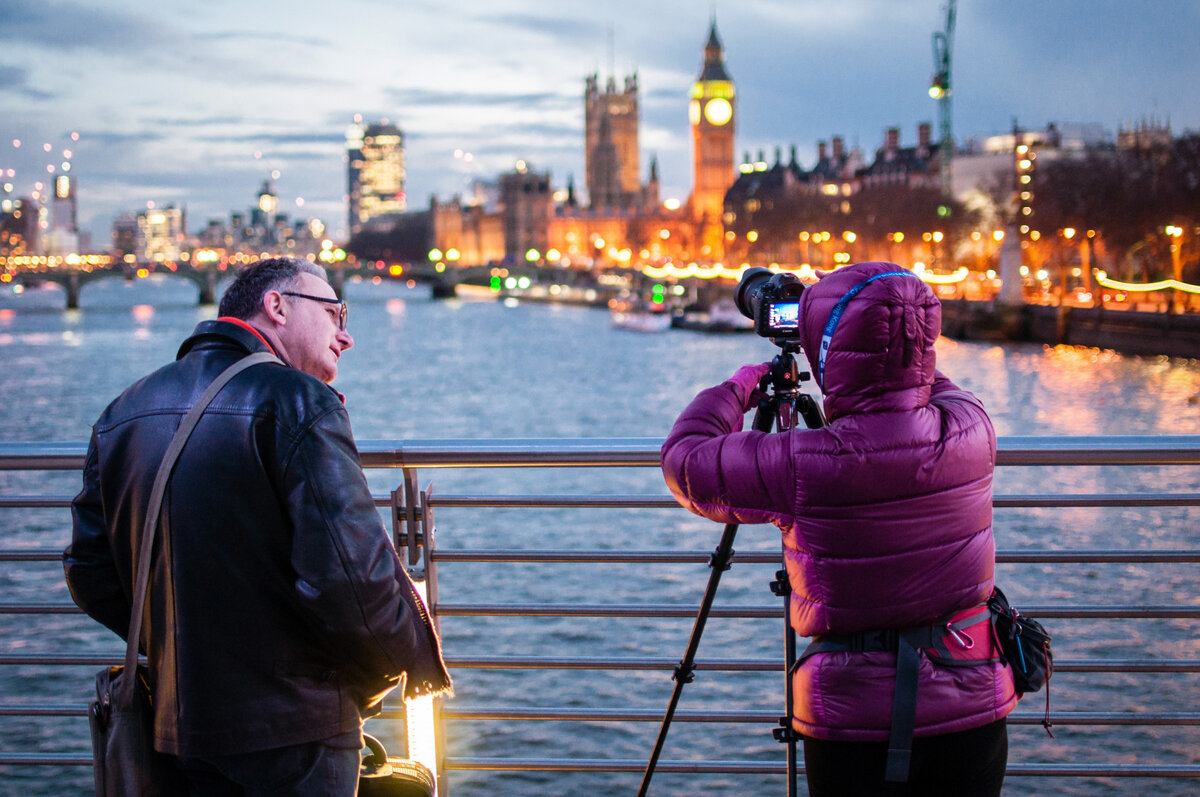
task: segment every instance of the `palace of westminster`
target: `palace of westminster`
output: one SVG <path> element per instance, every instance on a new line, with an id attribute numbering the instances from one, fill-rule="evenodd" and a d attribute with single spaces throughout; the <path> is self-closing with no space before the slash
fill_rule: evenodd
<path id="1" fill-rule="evenodd" d="M 387 120 L 364 126 L 358 118 L 346 137 L 349 239 L 345 248 L 360 259 L 402 264 L 444 259 L 448 265 L 527 264 L 588 267 L 700 263 L 821 265 L 829 253 L 811 245 L 830 232 L 806 231 L 807 219 L 788 219 L 788 226 L 806 230 L 783 244 L 766 245 L 786 209 L 822 207 L 820 224 L 829 225 L 874 189 L 946 191 L 962 202 L 982 198 L 984 186 L 1012 180 L 1017 147 L 1036 147 L 1042 159 L 1069 156 L 1104 142 L 1099 126 L 1023 131 L 992 137 L 953 152 L 952 182 L 942 164 L 943 142 L 932 139 L 930 123 L 918 124 L 916 145 L 901 146 L 899 128 L 889 128 L 871 163 L 839 136 L 818 144 L 817 162 L 807 171 L 797 164 L 794 146 L 787 161 L 777 147 L 772 164 L 760 153 L 734 160 L 738 110 L 735 84 L 724 63 L 724 51 L 714 19 L 703 49 L 703 64 L 689 94 L 693 189 L 686 201 L 661 200 L 657 162 L 652 158 L 643 181 L 639 141 L 638 77 L 608 78 L 602 89 L 597 75 L 587 76 L 584 94 L 586 203 L 579 201 L 572 177 L 564 190 L 554 189 L 549 172 L 539 172 L 522 162 L 492 183 L 477 183 L 469 197 L 432 198 L 425 210 L 406 207 L 404 133 Z M 295 223 L 278 212 L 278 199 L 267 181 L 249 214 L 233 213 L 228 224 L 215 218 L 193 238 L 186 232 L 186 211 L 169 206 L 120 217 L 113 225 L 113 254 L 128 263 L 187 260 L 189 250 L 205 249 L 229 256 L 267 251 L 314 257 L 329 247 L 323 223 Z M 37 225 L 28 200 L 17 200 L 0 215 L 0 254 L 79 252 L 74 227 L 75 185 L 62 177 L 55 183 L 51 209 Z M 1118 133 L 1117 148 L 1170 142 L 1170 128 L 1147 126 Z"/>
<path id="2" fill-rule="evenodd" d="M 572 178 L 564 190 L 554 190 L 549 172 L 540 172 L 523 163 L 466 198 L 431 199 L 428 209 L 405 211 L 403 133 L 387 122 L 353 127 L 348 137 L 350 250 L 361 258 L 399 263 L 444 258 L 466 265 L 532 263 L 580 267 L 673 263 L 790 264 L 820 260 L 832 253 L 817 251 L 806 232 L 784 246 L 765 246 L 767 229 L 778 220 L 781 208 L 796 206 L 796 196 L 808 196 L 827 209 L 823 219 L 848 214 L 857 195 L 880 187 L 903 191 L 927 189 L 934 196 L 945 183 L 940 154 L 944 145 L 932 137 L 930 123 L 918 124 L 915 146 L 901 146 L 899 128 L 889 128 L 871 163 L 840 137 L 818 143 L 817 163 L 806 171 L 797 164 L 794 146 L 786 161 L 777 147 L 771 163 L 760 153 L 734 160 L 738 111 L 735 84 L 724 63 L 724 51 L 714 19 L 704 46 L 702 68 L 690 91 L 689 112 L 692 146 L 692 193 L 685 202 L 660 199 L 657 161 L 652 159 L 643 181 L 639 142 L 639 104 L 637 75 L 625 77 L 622 86 L 611 76 L 602 88 L 597 75 L 586 77 L 584 138 L 587 204 L 580 202 Z M 1037 148 L 1044 159 L 1065 156 L 1103 142 L 1099 125 L 1064 131 L 1051 124 L 1046 131 L 1023 131 L 992 137 L 955 153 L 951 193 L 960 200 L 990 184 L 1013 179 L 1014 153 L 1019 144 Z M 1141 128 L 1118 137 L 1141 142 L 1149 135 L 1170 138 L 1169 130 Z"/>

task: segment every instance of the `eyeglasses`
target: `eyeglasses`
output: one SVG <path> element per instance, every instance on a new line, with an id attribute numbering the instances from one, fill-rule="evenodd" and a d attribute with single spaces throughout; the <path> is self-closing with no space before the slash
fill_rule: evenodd
<path id="1" fill-rule="evenodd" d="M 345 301 L 338 299 L 334 299 L 301 293 L 296 292 L 282 291 L 282 295 L 297 297 L 325 303 L 336 304 L 340 306 L 338 318 L 339 330 L 346 331 L 348 313 L 348 306 Z"/>

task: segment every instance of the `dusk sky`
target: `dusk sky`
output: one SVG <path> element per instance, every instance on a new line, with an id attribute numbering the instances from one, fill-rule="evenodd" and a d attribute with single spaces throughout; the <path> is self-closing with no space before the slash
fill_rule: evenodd
<path id="1" fill-rule="evenodd" d="M 187 2 L 0 0 L 0 171 L 16 196 L 27 196 L 68 158 L 77 186 L 80 225 L 106 246 L 114 216 L 155 205 L 187 206 L 189 232 L 251 206 L 263 181 L 273 176 L 281 210 L 294 218 L 320 217 L 335 236 L 345 235 L 345 131 L 358 113 L 368 122 L 385 118 L 399 125 L 406 138 L 409 208 L 427 208 L 431 193 L 446 199 L 525 160 L 535 169 L 550 171 L 554 186 L 583 185 L 583 95 L 585 76 L 638 73 L 643 177 L 653 155 L 659 162 L 663 197 L 686 199 L 691 187 L 691 146 L 687 118 L 687 92 L 698 74 L 713 9 L 737 94 L 736 155 L 796 147 L 801 167 L 812 167 L 818 141 L 840 136 L 871 160 L 888 127 L 900 127 L 902 145 L 913 145 L 919 122 L 937 123 L 937 104 L 926 94 L 933 69 L 931 35 L 945 26 L 944 0 L 661 0 L 498 0 L 289 2 L 240 0 Z M 1174 135 L 1200 130 L 1200 3 L 1193 0 L 960 0 L 953 44 L 953 130 L 958 142 L 1011 130 L 1014 120 L 1030 130 L 1049 124 L 1100 124 L 1109 134 L 1146 122 L 1169 123 Z"/>

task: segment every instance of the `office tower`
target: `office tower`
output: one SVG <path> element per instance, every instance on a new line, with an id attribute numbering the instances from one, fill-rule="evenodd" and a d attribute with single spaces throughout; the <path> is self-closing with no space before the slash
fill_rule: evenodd
<path id="1" fill-rule="evenodd" d="M 74 182 L 72 178 L 66 175 L 60 175 L 54 178 L 54 189 L 51 224 L 51 229 L 74 233 L 78 233 L 77 218 L 77 206 Z"/>
<path id="2" fill-rule="evenodd" d="M 610 76 L 602 94 L 599 89 L 598 76 L 594 74 L 587 78 L 585 92 L 585 168 L 590 205 L 594 208 L 616 208 L 637 205 L 641 193 L 639 155 L 639 113 L 637 75 L 626 76 L 623 91 L 617 91 L 616 80 Z"/>
<path id="3" fill-rule="evenodd" d="M 256 206 L 250 209 L 250 228 L 247 234 L 257 243 L 261 245 L 269 245 L 279 242 L 275 235 L 278 206 L 278 197 L 275 193 L 270 181 L 265 180 L 257 196 Z"/>
<path id="4" fill-rule="evenodd" d="M 347 133 L 349 217 L 349 228 L 352 236 L 364 230 L 373 220 L 403 212 L 406 208 L 403 136 L 398 127 L 384 120 L 364 128 L 357 120 Z"/>
<path id="5" fill-rule="evenodd" d="M 49 209 L 49 224 L 40 247 L 43 254 L 54 256 L 64 256 L 79 252 L 79 237 L 77 223 L 77 210 L 74 179 L 65 174 L 54 177 L 52 203 Z"/>
<path id="6" fill-rule="evenodd" d="M 714 225 L 720 223 L 724 195 L 735 179 L 734 138 L 736 113 L 734 85 L 724 66 L 723 48 L 718 36 L 714 17 L 704 52 L 704 60 L 701 74 L 692 87 L 689 115 L 693 134 L 694 184 L 692 199 L 693 218 Z"/>
<path id="7" fill-rule="evenodd" d="M 161 209 L 150 209 L 138 213 L 136 217 L 136 243 L 134 252 L 137 262 L 142 263 L 173 262 L 178 260 L 182 249 L 184 238 L 184 211 L 169 205 Z"/>

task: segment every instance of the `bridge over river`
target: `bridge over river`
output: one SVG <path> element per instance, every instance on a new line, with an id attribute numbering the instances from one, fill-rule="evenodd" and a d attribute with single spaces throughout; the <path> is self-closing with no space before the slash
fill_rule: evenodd
<path id="1" fill-rule="evenodd" d="M 119 278 L 131 281 L 155 273 L 173 275 L 195 283 L 199 289 L 199 304 L 215 304 L 219 282 L 230 277 L 237 265 L 222 261 L 197 265 L 180 263 L 134 264 L 118 263 L 95 265 L 42 265 L 14 270 L 4 274 L 7 282 L 26 285 L 51 282 L 61 285 L 65 289 L 68 309 L 78 308 L 80 294 L 84 286 L 97 280 Z M 524 277 L 545 279 L 558 269 L 546 269 L 533 266 L 521 267 L 467 266 L 426 263 L 411 265 L 389 265 L 378 260 L 324 264 L 336 293 L 340 296 L 346 279 L 357 276 L 371 278 L 378 277 L 430 284 L 435 298 L 453 297 L 459 284 L 486 286 L 496 277 Z"/>

